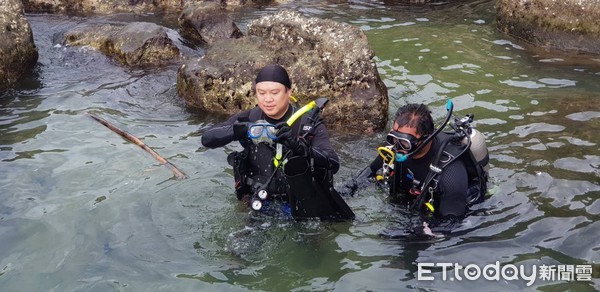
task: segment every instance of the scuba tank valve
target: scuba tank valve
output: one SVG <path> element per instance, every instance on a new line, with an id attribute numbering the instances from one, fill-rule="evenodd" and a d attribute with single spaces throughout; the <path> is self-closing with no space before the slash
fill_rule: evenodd
<path id="1" fill-rule="evenodd" d="M 452 126 L 457 133 L 461 133 L 464 136 L 460 142 L 464 145 L 469 145 L 469 149 L 471 152 L 476 162 L 481 166 L 483 170 L 487 173 L 489 172 L 489 155 L 484 135 L 471 126 L 474 118 L 474 114 L 469 114 L 464 117 L 460 119 L 456 118 L 454 123 Z"/>

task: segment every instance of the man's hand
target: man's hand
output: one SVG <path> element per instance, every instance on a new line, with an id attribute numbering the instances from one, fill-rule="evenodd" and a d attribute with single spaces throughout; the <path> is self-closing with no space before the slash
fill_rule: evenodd
<path id="1" fill-rule="evenodd" d="M 341 195 L 346 196 L 353 196 L 359 190 L 365 188 L 370 185 L 374 183 L 374 179 L 373 176 L 372 171 L 368 165 L 361 171 L 357 177 L 348 179 L 340 188 L 338 191 Z"/>
<path id="2" fill-rule="evenodd" d="M 275 127 L 278 131 L 276 136 L 277 138 L 277 142 L 285 146 L 292 151 L 293 154 L 303 156 L 307 154 L 306 147 L 304 143 L 299 142 L 295 136 L 293 135 L 291 127 L 285 122 L 280 122 Z"/>
<path id="3" fill-rule="evenodd" d="M 355 179 L 349 179 L 340 187 L 337 190 L 340 195 L 344 197 L 350 196 L 354 196 L 355 193 L 358 188 L 358 186 Z"/>

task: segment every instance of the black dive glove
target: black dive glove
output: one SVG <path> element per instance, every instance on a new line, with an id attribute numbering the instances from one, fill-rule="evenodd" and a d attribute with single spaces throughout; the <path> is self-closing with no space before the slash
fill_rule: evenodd
<path id="1" fill-rule="evenodd" d="M 293 135 L 291 127 L 285 122 L 280 122 L 275 127 L 278 131 L 276 136 L 277 138 L 277 142 L 285 146 L 292 151 L 292 154 L 296 156 L 307 156 L 307 147 L 304 142 L 299 142 L 295 136 Z"/>
<path id="2" fill-rule="evenodd" d="M 371 168 L 368 166 L 361 171 L 357 177 L 348 179 L 340 188 L 338 191 L 342 196 L 352 196 L 360 189 L 365 188 L 370 185 L 374 182 L 373 174 Z"/>
<path id="3" fill-rule="evenodd" d="M 354 196 L 355 193 L 358 188 L 358 187 L 355 180 L 353 179 L 349 179 L 349 180 L 345 182 L 342 186 L 337 188 L 337 192 L 342 196 L 345 197 L 350 196 Z"/>
<path id="4" fill-rule="evenodd" d="M 247 133 L 249 128 L 249 123 L 247 122 L 237 122 L 233 124 L 233 139 L 234 141 L 238 141 L 248 137 Z"/>

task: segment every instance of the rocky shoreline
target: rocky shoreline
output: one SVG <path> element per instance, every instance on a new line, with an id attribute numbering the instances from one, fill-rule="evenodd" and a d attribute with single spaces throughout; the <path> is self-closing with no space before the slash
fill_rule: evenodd
<path id="1" fill-rule="evenodd" d="M 4 0 L 0 6 L 0 20 L 2 40 L 0 47 L 0 93 L 8 89 L 26 72 L 36 65 L 38 54 L 25 13 L 106 14 L 121 12 L 132 13 L 167 11 L 179 14 L 177 30 L 146 22 L 100 24 L 89 22 L 64 32 L 62 45 L 92 47 L 128 67 L 158 67 L 168 64 L 178 64 L 180 68 L 177 73 L 177 91 L 189 107 L 209 112 L 229 114 L 253 107 L 252 81 L 259 68 L 270 63 L 279 63 L 287 67 L 294 81 L 293 95 L 303 103 L 321 96 L 331 99 L 324 117 L 333 127 L 340 126 L 376 131 L 387 124 L 388 100 L 387 90 L 378 74 L 373 52 L 364 33 L 358 27 L 329 20 L 305 17 L 297 12 L 283 10 L 250 22 L 245 35 L 229 16 L 231 12 L 246 6 L 278 5 L 282 1 L 267 1 L 223 0 L 219 2 L 196 0 L 173 1 L 121 0 L 46 1 L 42 0 Z M 577 54 L 600 55 L 600 25 L 596 20 L 600 10 L 600 0 L 563 1 L 535 0 L 530 1 L 496 0 L 498 27 L 502 32 L 542 48 Z M 182 43 L 181 39 L 202 49 L 202 55 Z"/>

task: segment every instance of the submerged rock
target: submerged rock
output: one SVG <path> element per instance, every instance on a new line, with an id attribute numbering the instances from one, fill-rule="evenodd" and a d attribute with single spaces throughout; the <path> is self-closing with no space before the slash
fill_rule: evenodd
<path id="1" fill-rule="evenodd" d="M 33 36 L 30 25 L 24 15 L 23 8 L 20 0 L 2 0 L 0 3 L 0 93 L 11 87 L 27 70 L 29 70 L 36 65 L 38 57 L 38 52 L 33 40 Z"/>
<path id="2" fill-rule="evenodd" d="M 94 13 L 103 14 L 123 12 L 139 12 L 150 11 L 156 9 L 156 6 L 152 0 L 80 0 L 76 1 L 70 0 L 55 0 L 51 1 L 45 0 L 22 0 L 25 8 L 28 12 L 73 13 Z M 167 1 L 174 5 L 177 1 Z"/>
<path id="3" fill-rule="evenodd" d="M 96 49 L 126 65 L 133 66 L 150 66 L 166 64 L 179 57 L 180 52 L 172 39 L 168 36 L 166 28 L 152 23 L 142 22 L 136 22 L 125 25 L 104 24 L 100 25 L 94 24 L 87 24 L 79 26 L 64 34 L 64 43 L 68 45 L 77 46 L 88 45 Z"/>
<path id="4" fill-rule="evenodd" d="M 179 16 L 178 21 L 181 28 L 181 35 L 200 44 L 206 45 L 210 45 L 221 39 L 234 38 L 239 38 L 244 36 L 237 26 L 229 16 L 226 10 L 219 3 L 211 3 L 206 5 L 190 7 L 184 10 Z"/>
<path id="5" fill-rule="evenodd" d="M 364 34 L 359 28 L 343 23 L 315 18 L 307 18 L 298 13 L 289 11 L 282 11 L 273 15 L 269 15 L 249 23 L 247 37 L 222 41 L 209 48 L 202 58 L 188 62 L 179 69 L 177 86 L 179 95 L 184 97 L 189 106 L 212 112 L 232 114 L 241 110 L 251 108 L 256 104 L 252 83 L 258 71 L 266 64 L 277 63 L 287 68 L 293 83 L 293 94 L 303 104 L 318 97 L 326 97 L 331 100 L 324 112 L 324 117 L 329 125 L 356 129 L 360 131 L 382 129 L 387 121 L 388 99 L 387 90 L 377 71 L 373 53 Z"/>
<path id="6" fill-rule="evenodd" d="M 497 14 L 497 23 L 500 30 L 509 35 L 526 41 L 536 46 L 548 49 L 583 54 L 600 55 L 600 10 L 600 0 L 565 1 L 545 0 L 500 0 L 496 2 Z"/>
<path id="7" fill-rule="evenodd" d="M 42 12 L 63 13 L 86 14 L 92 13 L 97 14 L 108 14 L 124 12 L 154 12 L 158 10 L 169 11 L 180 11 L 186 7 L 192 5 L 196 5 L 204 3 L 212 3 L 218 1 L 212 0 L 75 0 L 22 0 L 23 4 L 28 12 Z M 233 8 L 251 5 L 262 5 L 275 4 L 282 1 L 270 0 L 218 0 L 222 7 Z"/>

